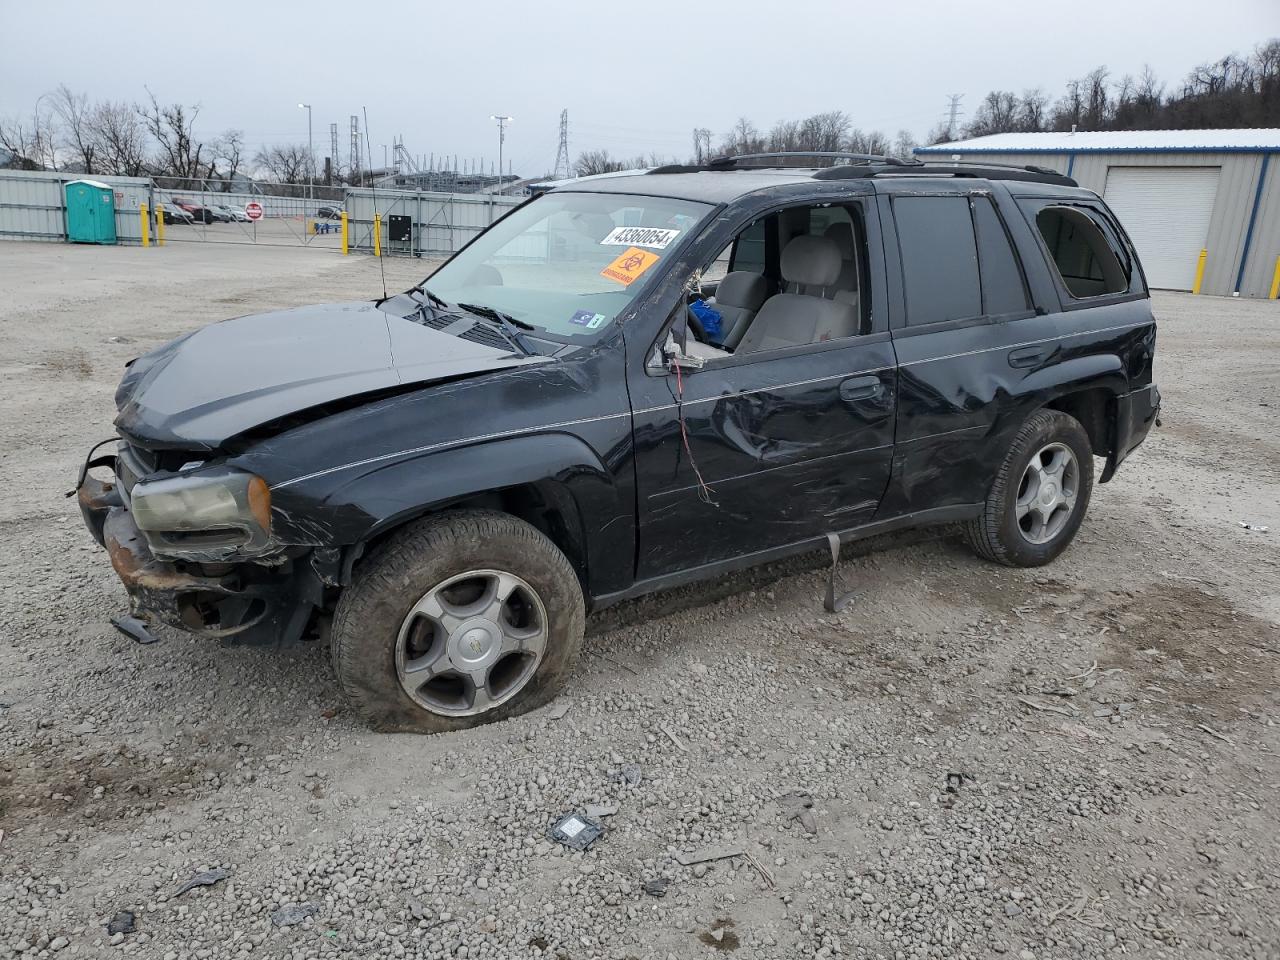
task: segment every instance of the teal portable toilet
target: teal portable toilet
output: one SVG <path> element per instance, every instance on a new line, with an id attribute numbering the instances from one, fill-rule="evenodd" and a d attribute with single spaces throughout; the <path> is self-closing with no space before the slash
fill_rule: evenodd
<path id="1" fill-rule="evenodd" d="M 106 244 L 113 244 L 117 242 L 114 193 L 111 187 L 100 182 L 89 180 L 76 180 L 65 184 L 67 239 L 72 242 Z"/>

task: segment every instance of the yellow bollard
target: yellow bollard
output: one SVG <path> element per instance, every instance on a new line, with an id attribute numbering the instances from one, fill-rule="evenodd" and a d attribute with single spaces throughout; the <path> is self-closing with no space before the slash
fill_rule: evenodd
<path id="1" fill-rule="evenodd" d="M 157 246 L 163 246 L 165 243 L 165 228 L 163 212 L 163 208 L 161 204 L 157 203 L 154 210 L 155 224 L 155 233 Z"/>
<path id="2" fill-rule="evenodd" d="M 1191 294 L 1200 294 L 1204 275 L 1207 257 L 1207 249 L 1202 249 L 1199 255 Z"/>
<path id="3" fill-rule="evenodd" d="M 341 251 L 344 256 L 349 254 L 348 215 L 344 210 L 340 215 Z"/>
<path id="4" fill-rule="evenodd" d="M 1277 256 L 1275 269 L 1269 295 L 1269 299 L 1276 299 L 1280 294 L 1280 256 Z"/>
<path id="5" fill-rule="evenodd" d="M 381 230 L 381 214 L 375 214 L 373 224 L 373 239 L 374 253 L 375 257 L 381 257 L 381 252 L 380 234 Z"/>
<path id="6" fill-rule="evenodd" d="M 144 202 L 139 205 L 141 232 L 141 245 L 145 248 L 150 246 L 149 221 L 147 204 Z"/>

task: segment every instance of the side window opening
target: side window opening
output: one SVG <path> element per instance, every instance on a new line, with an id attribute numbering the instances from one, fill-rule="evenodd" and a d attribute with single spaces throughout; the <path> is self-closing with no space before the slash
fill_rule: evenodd
<path id="1" fill-rule="evenodd" d="M 1036 223 L 1064 286 L 1073 298 L 1080 299 L 1125 293 L 1129 288 L 1129 280 L 1110 241 L 1096 222 L 1081 209 L 1062 206 L 1046 206 L 1036 214 Z"/>
<path id="2" fill-rule="evenodd" d="M 701 323 L 704 306 L 720 314 L 719 330 L 707 329 L 705 339 L 688 338 L 688 353 L 707 362 L 740 353 L 751 353 L 853 337 L 870 330 L 869 252 L 861 205 L 823 203 L 786 208 L 753 221 L 702 267 L 704 289 L 715 293 L 690 309 Z M 766 251 L 771 241 L 782 251 L 771 268 Z"/>

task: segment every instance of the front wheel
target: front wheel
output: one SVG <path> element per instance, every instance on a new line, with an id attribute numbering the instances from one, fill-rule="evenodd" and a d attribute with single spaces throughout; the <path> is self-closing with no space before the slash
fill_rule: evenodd
<path id="1" fill-rule="evenodd" d="M 990 489 L 982 515 L 966 524 L 967 539 L 974 550 L 984 558 L 1010 566 L 1033 567 L 1050 563 L 1071 543 L 1087 512 L 1093 481 L 1093 450 L 1082 424 L 1067 414 L 1053 410 L 1041 410 L 1032 415 L 1018 431 Z"/>
<path id="2" fill-rule="evenodd" d="M 466 728 L 520 714 L 551 700 L 572 668 L 584 633 L 585 603 L 577 575 L 565 555 L 541 532 L 511 515 L 486 511 L 462 511 L 434 516 L 395 533 L 361 565 L 354 583 L 342 594 L 334 618 L 330 653 L 339 683 L 356 710 L 376 729 L 431 733 Z"/>

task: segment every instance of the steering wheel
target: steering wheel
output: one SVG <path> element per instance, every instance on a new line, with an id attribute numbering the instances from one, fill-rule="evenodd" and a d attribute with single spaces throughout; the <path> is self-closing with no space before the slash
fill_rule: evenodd
<path id="1" fill-rule="evenodd" d="M 686 307 L 686 322 L 695 339 L 702 343 L 708 343 L 708 335 L 700 320 L 692 310 L 693 309 Z"/>

